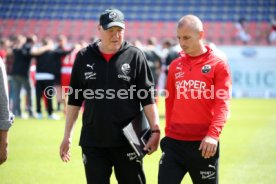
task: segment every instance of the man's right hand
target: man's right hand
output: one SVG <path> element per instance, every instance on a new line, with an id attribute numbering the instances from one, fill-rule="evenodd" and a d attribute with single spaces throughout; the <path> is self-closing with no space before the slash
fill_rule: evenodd
<path id="1" fill-rule="evenodd" d="M 70 138 L 68 139 L 64 138 L 60 146 L 60 156 L 63 162 L 69 162 L 70 160 L 70 155 L 71 157 L 70 150 L 71 144 L 71 140 Z"/>
<path id="2" fill-rule="evenodd" d="M 9 143 L 0 140 L 0 165 L 6 161 L 7 160 L 8 148 L 7 150 L 8 144 Z"/>
<path id="3" fill-rule="evenodd" d="M 4 130 L 0 130 L 0 165 L 6 161 L 7 160 L 8 152 L 8 131 Z"/>

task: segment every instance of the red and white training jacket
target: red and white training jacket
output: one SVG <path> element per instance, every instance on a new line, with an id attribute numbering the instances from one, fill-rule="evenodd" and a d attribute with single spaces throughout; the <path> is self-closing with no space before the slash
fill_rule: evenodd
<path id="1" fill-rule="evenodd" d="M 79 50 L 78 49 L 74 49 L 71 53 L 65 56 L 61 59 L 61 73 L 64 74 L 71 74 L 72 70 L 72 69 L 76 55 Z"/>
<path id="2" fill-rule="evenodd" d="M 180 56 L 171 63 L 169 70 L 167 82 L 168 97 L 166 99 L 166 123 L 165 132 L 166 136 L 179 140 L 192 141 L 200 141 L 207 135 L 212 137 L 218 139 L 227 118 L 229 111 L 229 103 L 231 96 L 231 81 L 230 70 L 225 58 L 220 57 L 212 50 L 206 45 L 207 52 L 197 57 L 193 57 L 186 55 L 181 51 Z"/>
<path id="3" fill-rule="evenodd" d="M 70 78 L 74 62 L 77 54 L 80 49 L 76 49 L 78 48 L 75 49 L 69 54 L 65 56 L 61 59 L 61 85 L 64 86 L 69 86 L 70 82 Z"/>

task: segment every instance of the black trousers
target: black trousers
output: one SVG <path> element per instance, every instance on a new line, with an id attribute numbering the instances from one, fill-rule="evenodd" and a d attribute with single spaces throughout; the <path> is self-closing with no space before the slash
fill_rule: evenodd
<path id="1" fill-rule="evenodd" d="M 219 145 L 215 156 L 208 159 L 203 158 L 200 151 L 198 149 L 200 145 L 200 141 L 182 141 L 176 140 L 166 137 L 164 137 L 161 141 L 162 156 L 160 160 L 159 167 L 158 180 L 158 184 L 180 184 L 182 180 L 187 172 L 189 173 L 194 184 L 218 184 L 218 172 L 219 150 Z"/>
<path id="2" fill-rule="evenodd" d="M 14 98 L 14 104 L 13 113 L 18 116 L 21 116 L 21 110 L 20 106 L 21 102 L 20 93 L 22 87 L 24 87 L 26 91 L 27 99 L 27 108 L 29 115 L 33 116 L 32 103 L 32 92 L 30 79 L 28 77 L 24 77 L 19 75 L 15 75 L 13 76 L 12 77 L 13 82 Z"/>
<path id="3" fill-rule="evenodd" d="M 82 147 L 83 157 L 83 161 L 85 169 L 87 184 L 110 184 L 110 178 L 112 171 L 112 167 L 114 167 L 115 176 L 119 184 L 146 184 L 145 175 L 143 169 L 142 160 L 138 159 L 138 158 L 133 150 L 130 146 L 124 146 L 122 147 L 107 148 L 91 147 Z"/>
<path id="4" fill-rule="evenodd" d="M 36 109 L 37 113 L 41 113 L 41 99 L 44 94 L 46 95 L 47 101 L 47 109 L 48 115 L 51 115 L 53 111 L 53 103 L 52 105 L 53 91 L 51 90 L 45 91 L 45 89 L 50 89 L 46 87 L 53 87 L 54 81 L 55 80 L 37 80 L 36 83 Z"/>

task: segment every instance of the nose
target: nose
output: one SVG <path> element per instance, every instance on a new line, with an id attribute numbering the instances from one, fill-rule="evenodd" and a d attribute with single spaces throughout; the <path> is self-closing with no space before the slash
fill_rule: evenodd
<path id="1" fill-rule="evenodd" d="M 186 45 L 185 44 L 185 40 L 183 39 L 179 39 L 179 44 L 182 46 Z"/>
<path id="2" fill-rule="evenodd" d="M 114 37 L 118 38 L 120 34 L 120 32 L 118 31 L 114 31 L 112 35 Z"/>

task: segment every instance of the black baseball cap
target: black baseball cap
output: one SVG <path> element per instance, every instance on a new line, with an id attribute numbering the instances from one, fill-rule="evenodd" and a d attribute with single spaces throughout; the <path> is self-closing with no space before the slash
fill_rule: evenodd
<path id="1" fill-rule="evenodd" d="M 125 29 L 124 15 L 120 10 L 112 8 L 105 10 L 100 16 L 100 24 L 103 28 L 105 30 L 115 26 L 121 27 L 121 28 Z"/>

